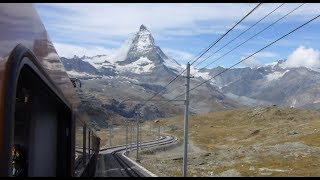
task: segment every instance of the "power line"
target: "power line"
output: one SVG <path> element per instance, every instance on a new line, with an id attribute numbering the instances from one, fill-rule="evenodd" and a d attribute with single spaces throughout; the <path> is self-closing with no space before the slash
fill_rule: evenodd
<path id="1" fill-rule="evenodd" d="M 167 94 L 175 90 L 176 89 L 183 87 L 185 87 L 185 84 L 183 84 L 178 86 L 177 86 L 171 89 L 168 89 L 170 90 L 165 93 Z M 163 95 L 163 94 L 162 93 L 162 95 Z"/>
<path id="2" fill-rule="evenodd" d="M 238 38 L 246 32 L 248 31 L 259 23 L 271 14 L 284 5 L 286 3 L 283 3 L 277 7 L 273 10 L 258 21 L 247 29 L 241 33 L 236 37 L 227 43 L 222 47 L 218 50 L 213 53 L 204 59 L 200 62 L 195 65 L 194 67 L 195 67 L 202 63 L 209 58 L 215 54 L 228 45 Z"/>
<path id="3" fill-rule="evenodd" d="M 221 56 L 217 59 L 208 64 L 204 67 L 200 69 L 200 70 L 204 69 L 215 62 L 217 62 L 217 61 L 225 56 L 236 49 L 244 44 L 264 31 L 272 26 L 287 16 L 292 13 L 296 10 L 300 8 L 303 5 L 307 3 L 304 3 L 300 5 L 299 6 L 292 10 L 288 13 L 280 18 L 276 21 L 271 24 L 254 35 L 252 36 L 248 39 L 235 47 L 231 50 Z"/>
<path id="4" fill-rule="evenodd" d="M 192 65 L 197 61 L 207 52 L 216 44 L 224 37 L 239 24 L 247 17 L 259 7 L 262 3 L 260 3 L 255 7 L 248 13 L 239 21 L 230 29 L 223 35 L 217 40 L 205 51 L 195 60 L 189 65 Z"/>
<path id="5" fill-rule="evenodd" d="M 320 13 L 319 15 L 313 18 L 307 22 L 301 25 L 288 33 L 281 37 L 264 47 L 254 53 L 242 60 L 233 65 L 217 74 L 211 78 L 203 82 L 189 90 L 189 92 L 197 88 L 207 82 L 218 76 L 234 67 L 242 62 L 258 53 L 263 50 L 277 42 L 287 36 L 304 26 L 311 22 L 320 17 Z M 186 93 L 182 94 L 178 96 L 171 100 L 174 100 L 181 96 L 185 94 Z"/>
<path id="6" fill-rule="evenodd" d="M 200 62 L 195 65 L 194 68 L 212 56 L 216 53 L 218 52 L 225 47 L 235 40 L 246 32 L 248 31 L 260 22 L 271 14 L 278 9 L 284 5 L 286 3 L 283 3 L 281 4 L 273 10 L 258 21 L 247 29 L 241 33 L 236 37 L 227 43 L 222 47 L 220 49 L 216 51 L 212 54 L 207 57 Z M 180 87 L 176 87 L 176 88 L 169 89 L 171 90 L 166 93 L 168 93 L 172 92 L 176 89 Z M 260 33 L 256 34 L 257 35 L 262 32 L 258 32 Z M 202 68 L 199 70 L 203 69 L 205 68 Z M 194 72 L 193 77 L 195 74 Z"/>
<path id="7" fill-rule="evenodd" d="M 212 44 L 202 53 L 201 54 L 198 58 L 191 63 L 191 65 L 197 61 L 198 60 L 216 44 L 225 36 L 240 23 L 248 16 L 259 7 L 262 3 L 260 3 L 255 7 L 248 13 L 238 22 L 222 36 Z M 164 89 L 155 94 L 144 103 L 140 107 L 140 108 L 144 106 L 145 104 L 163 91 L 167 87 L 179 77 L 183 74 L 183 71 L 184 73 L 186 69 L 185 69 L 180 73 L 165 86 Z"/>

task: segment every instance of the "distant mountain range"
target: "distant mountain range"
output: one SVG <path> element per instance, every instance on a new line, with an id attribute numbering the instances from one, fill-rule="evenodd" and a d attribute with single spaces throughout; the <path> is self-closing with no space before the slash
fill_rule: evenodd
<path id="1" fill-rule="evenodd" d="M 116 53 L 109 55 L 98 55 L 91 57 L 85 56 L 81 57 L 75 56 L 72 58 L 60 58 L 70 77 L 77 77 L 83 81 L 84 87 L 82 90 L 84 94 L 89 94 L 102 101 L 101 106 L 105 107 L 109 111 L 113 111 L 121 115 L 120 111 L 115 108 L 116 104 L 124 101 L 125 106 L 131 107 L 128 112 L 138 108 L 144 102 L 139 100 L 147 99 L 156 93 L 163 90 L 163 94 L 154 98 L 160 100 L 166 100 L 171 99 L 185 92 L 185 78 L 179 78 L 167 87 L 167 83 L 183 71 L 185 67 L 172 58 L 167 56 L 156 43 L 149 30 L 142 24 L 139 30 L 132 38 L 128 39 Z M 282 65 L 285 60 L 280 60 L 271 64 L 256 68 L 234 68 L 213 79 L 204 85 L 195 90 L 190 92 L 190 109 L 192 113 L 206 112 L 239 107 L 245 106 L 266 105 L 274 104 L 276 105 L 298 107 L 305 107 L 317 109 L 320 102 L 320 73 L 314 69 L 312 70 L 304 67 L 294 68 L 287 68 Z M 151 119 L 176 115 L 183 112 L 183 103 L 179 102 L 158 102 L 154 101 L 149 103 L 141 110 L 142 118 L 147 119 Z M 211 79 L 214 75 L 226 69 L 220 66 L 212 69 L 192 69 L 196 77 L 191 79 L 191 88 L 206 80 Z M 183 95 L 180 99 L 184 99 Z M 128 118 L 133 117 L 129 115 Z"/>

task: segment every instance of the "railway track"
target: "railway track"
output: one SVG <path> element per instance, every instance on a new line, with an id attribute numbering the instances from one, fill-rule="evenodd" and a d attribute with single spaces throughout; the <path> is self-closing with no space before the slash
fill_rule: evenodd
<path id="1" fill-rule="evenodd" d="M 126 151 L 126 146 L 124 145 L 120 145 L 122 146 L 111 147 L 113 148 L 107 148 L 100 151 L 98 158 L 96 177 L 139 177 L 150 176 L 145 172 L 134 162 L 124 155 Z M 148 148 L 164 146 L 172 143 L 178 140 L 176 139 L 178 138 L 171 136 L 165 136 L 160 139 L 160 140 L 144 142 L 141 145 L 142 148 Z M 133 149 L 134 150 L 136 149 L 136 145 Z"/>
<path id="2" fill-rule="evenodd" d="M 141 174 L 135 170 L 131 168 L 131 166 L 126 159 L 123 159 L 123 156 L 117 152 L 113 152 L 112 154 L 120 165 L 125 171 L 129 177 L 141 177 Z"/>

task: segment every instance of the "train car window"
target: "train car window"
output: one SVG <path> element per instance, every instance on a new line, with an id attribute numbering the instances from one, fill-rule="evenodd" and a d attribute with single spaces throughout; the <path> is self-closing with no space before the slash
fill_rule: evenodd
<path id="1" fill-rule="evenodd" d="M 94 135 L 95 134 L 91 133 L 91 138 L 90 136 L 91 142 L 91 147 L 90 145 L 91 154 L 94 154 L 96 152 L 94 151 L 95 143 Z"/>
<path id="2" fill-rule="evenodd" d="M 92 134 L 90 130 L 89 132 L 88 137 L 88 141 L 89 145 L 88 143 L 88 150 L 89 158 L 90 160 L 91 150 L 90 149 L 92 145 L 91 136 Z"/>
<path id="3" fill-rule="evenodd" d="M 78 174 L 81 170 L 83 167 L 83 151 L 84 145 L 83 140 L 84 136 L 83 125 L 79 120 L 76 120 L 75 140 L 75 173 Z"/>
<path id="4" fill-rule="evenodd" d="M 44 81 L 40 77 L 43 75 L 37 73 L 28 65 L 24 65 L 21 69 L 17 83 L 16 94 L 15 111 L 13 132 L 12 153 L 12 172 L 11 176 L 54 176 L 68 174 L 68 164 L 67 160 L 70 155 L 67 150 L 71 144 L 65 135 L 64 130 L 69 128 L 68 123 L 71 118 L 70 110 L 63 104 L 61 102 Z M 26 56 L 22 61 L 30 61 Z"/>
<path id="5" fill-rule="evenodd" d="M 1 165 L 0 170 L 1 175 L 16 176 L 40 176 L 44 177 L 55 176 L 90 176 L 94 174 L 94 169 L 96 161 L 96 157 L 93 149 L 96 144 L 94 137 L 94 133 L 86 123 L 75 117 L 79 117 L 73 113 L 72 107 L 59 90 L 56 84 L 50 79 L 50 77 L 30 50 L 22 46 L 17 46 L 10 57 L 9 62 L 13 62 L 8 70 L 10 79 L 8 86 L 9 92 L 15 92 L 6 94 L 6 102 L 12 104 L 8 111 L 10 115 L 5 120 L 9 123 L 8 128 L 10 131 L 8 140 L 4 144 L 6 157 Z"/>
<path id="6" fill-rule="evenodd" d="M 90 135 L 90 130 L 88 127 L 87 130 L 86 139 L 87 143 L 86 148 L 86 152 L 87 162 L 91 161 L 90 160 L 89 150 L 90 144 L 90 137 L 89 139 Z"/>

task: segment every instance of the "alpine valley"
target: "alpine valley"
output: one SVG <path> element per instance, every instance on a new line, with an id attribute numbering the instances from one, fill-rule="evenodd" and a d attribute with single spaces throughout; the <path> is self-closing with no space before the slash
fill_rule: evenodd
<path id="1" fill-rule="evenodd" d="M 151 32 L 142 24 L 139 30 L 134 36 L 130 38 L 113 54 L 98 55 L 90 57 L 86 56 L 80 57 L 76 55 L 72 58 L 60 58 L 70 77 L 75 77 L 80 79 L 82 86 L 77 91 L 83 103 L 87 106 L 88 112 L 97 128 L 106 128 L 111 120 L 115 124 L 120 124 L 127 120 L 132 120 L 138 116 L 145 120 L 175 116 L 184 112 L 184 101 L 163 101 L 167 100 L 184 100 L 185 84 L 185 76 L 180 76 L 167 86 L 167 84 L 183 71 L 186 67 L 180 64 L 173 58 L 166 55 L 156 44 Z M 213 77 L 227 68 L 219 66 L 211 69 L 197 69 L 191 66 L 191 73 L 194 77 L 190 79 L 190 88 L 194 87 L 204 81 L 210 80 L 198 88 L 190 92 L 190 113 L 201 113 L 241 107 L 263 105 L 272 105 L 292 107 L 300 107 L 317 109 L 320 104 L 320 71 L 316 69 L 309 69 L 305 67 L 291 68 L 284 66 L 286 60 L 278 60 L 270 64 L 254 68 L 232 68 L 219 76 Z M 159 92 L 152 100 L 141 107 L 144 102 Z"/>

